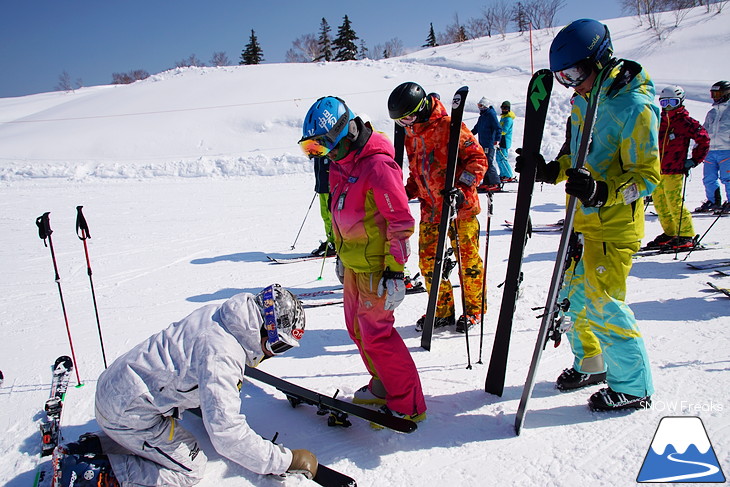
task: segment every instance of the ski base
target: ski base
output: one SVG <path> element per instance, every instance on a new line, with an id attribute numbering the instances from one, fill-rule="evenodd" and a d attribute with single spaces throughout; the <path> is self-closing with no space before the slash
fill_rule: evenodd
<path id="1" fill-rule="evenodd" d="M 267 256 L 267 258 L 270 262 L 278 264 L 286 264 L 302 262 L 310 261 L 315 260 L 321 260 L 325 257 L 321 256 L 316 256 L 309 254 L 305 254 L 305 255 L 293 257 L 277 257 Z"/>
<path id="2" fill-rule="evenodd" d="M 317 406 L 317 415 L 324 415 L 329 414 L 328 421 L 329 426 L 350 426 L 351 424 L 347 418 L 348 414 L 393 430 L 404 433 L 411 433 L 417 429 L 417 425 L 414 421 L 386 414 L 345 401 L 321 394 L 297 385 L 257 369 L 246 366 L 245 372 L 246 376 L 273 386 L 285 394 L 293 408 L 302 403 Z"/>
<path id="3" fill-rule="evenodd" d="M 686 263 L 690 268 L 697 270 L 710 270 L 719 268 L 730 267 L 730 261 L 718 261 L 720 262 L 708 263 L 704 264 Z"/>

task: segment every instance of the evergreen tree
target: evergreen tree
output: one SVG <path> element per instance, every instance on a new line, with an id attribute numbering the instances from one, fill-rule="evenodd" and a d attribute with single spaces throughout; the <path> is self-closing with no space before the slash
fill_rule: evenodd
<path id="1" fill-rule="evenodd" d="M 262 49 L 259 44 L 254 30 L 252 28 L 251 33 L 249 41 L 241 55 L 241 60 L 239 61 L 239 65 L 247 65 L 260 64 L 263 60 L 263 53 Z"/>
<path id="2" fill-rule="evenodd" d="M 338 34 L 336 38 L 332 43 L 336 50 L 334 61 L 342 61 L 357 60 L 358 50 L 356 43 L 354 42 L 359 39 L 351 26 L 351 22 L 346 14 L 343 20 L 343 24 L 338 29 Z"/>
<path id="3" fill-rule="evenodd" d="M 332 43 L 330 36 L 331 29 L 326 19 L 322 17 L 320 25 L 320 32 L 318 42 L 320 54 L 314 61 L 331 61 L 333 57 L 332 50 Z"/>
<path id="4" fill-rule="evenodd" d="M 432 23 L 430 23 L 430 27 L 426 42 L 422 47 L 434 47 L 439 46 L 437 42 L 436 37 Z"/>

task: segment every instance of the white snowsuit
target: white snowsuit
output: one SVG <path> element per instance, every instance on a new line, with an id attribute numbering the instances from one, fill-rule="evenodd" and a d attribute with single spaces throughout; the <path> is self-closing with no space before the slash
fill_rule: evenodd
<path id="1" fill-rule="evenodd" d="M 103 431 L 118 444 L 107 450 L 114 473 L 122 486 L 185 486 L 197 484 L 202 478 L 207 459 L 194 437 L 175 421 L 185 409 L 200 407 L 204 424 L 213 445 L 218 453 L 254 472 L 279 474 L 288 470 L 292 460 L 292 451 L 265 440 L 249 427 L 241 410 L 240 388 L 243 380 L 245 364 L 257 365 L 262 357 L 260 329 L 264 319 L 251 294 L 241 293 L 229 299 L 220 306 L 212 305 L 201 308 L 138 345 L 118 359 L 100 376 L 96 392 L 96 419 Z"/>

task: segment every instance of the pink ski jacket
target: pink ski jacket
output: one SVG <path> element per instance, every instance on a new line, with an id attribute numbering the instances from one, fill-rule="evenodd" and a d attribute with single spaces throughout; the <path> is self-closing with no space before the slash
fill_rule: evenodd
<path id="1" fill-rule="evenodd" d="M 329 180 L 331 197 L 330 205 L 337 252 L 344 266 L 356 272 L 373 272 L 389 268 L 394 271 L 402 271 L 410 253 L 409 238 L 414 231 L 415 222 L 410 212 L 403 182 L 402 170 L 394 160 L 394 149 L 390 139 L 374 130 L 365 146 L 348 154 L 345 158 L 331 163 Z"/>

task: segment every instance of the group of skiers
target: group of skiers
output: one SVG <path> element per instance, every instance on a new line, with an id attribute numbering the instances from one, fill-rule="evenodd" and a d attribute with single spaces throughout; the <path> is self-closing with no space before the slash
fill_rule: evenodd
<path id="1" fill-rule="evenodd" d="M 706 117 L 704 125 L 692 118 L 684 105 L 685 92 L 682 87 L 675 85 L 667 86 L 660 92 L 659 102 L 662 109 L 659 133 L 659 145 L 661 165 L 661 180 L 653 194 L 653 203 L 663 232 L 647 244 L 647 248 L 666 248 L 676 250 L 695 247 L 696 243 L 692 216 L 684 203 L 687 177 L 691 169 L 703 163 L 703 182 L 707 199 L 695 212 L 699 213 L 715 211 L 719 214 L 730 212 L 730 201 L 722 203 L 719 180 L 726 186 L 726 200 L 730 192 L 730 113 L 727 108 L 730 97 L 730 81 L 718 81 L 710 89 L 713 105 Z M 688 159 L 687 156 L 692 140 L 695 144 Z"/>
<path id="2" fill-rule="evenodd" d="M 648 74 L 637 62 L 615 58 L 608 28 L 596 20 L 580 19 L 559 31 L 550 48 L 550 69 L 561 84 L 575 91 L 568 143 L 557 159 L 547 163 L 541 154 L 520 152 L 515 164 L 518 173 L 528 161 L 537 165 L 536 181 L 554 184 L 565 181 L 565 193 L 578 199 L 574 228 L 583 247 L 567 270 L 561 298 L 569 298 L 568 314 L 574 325 L 566 333 L 575 357 L 572 365 L 557 378 L 557 388 L 567 391 L 605 382 L 608 386 L 591 395 L 588 405 L 595 410 L 637 409 L 649 406 L 654 390 L 647 352 L 634 315 L 625 302 L 627 276 L 644 234 L 644 198 L 654 193 L 658 212 L 683 221 L 686 215 L 677 211 L 676 196 L 688 167 L 704 160 L 714 162 L 727 173 L 729 145 L 727 128 L 728 82 L 719 82 L 711 118 L 708 114 L 711 150 L 717 150 L 716 159 L 705 155 L 706 135 L 682 108 L 683 92 L 676 87 L 661 91 L 662 115 L 654 100 L 656 90 Z M 440 287 L 435 326 L 454 326 L 465 332 L 480 318 L 484 304 L 483 288 L 484 264 L 478 253 L 480 203 L 477 192 L 493 162 L 489 153 L 498 148 L 503 163 L 510 142 L 498 143 L 507 130 L 481 145 L 466 126 L 461 127 L 454 194 L 442 195 L 451 117 L 438 97 L 412 81 L 395 87 L 387 102 L 390 117 L 404 129 L 410 176 L 405 185 L 392 142 L 353 112 L 342 99 L 330 95 L 317 100 L 305 115 L 300 146 L 309 157 L 330 163 L 324 215 L 331 215 L 331 235 L 322 251 L 332 245 L 337 256 L 336 273 L 343 285 L 344 322 L 369 374 L 370 381 L 354 393 L 353 403 L 377 405 L 381 412 L 421 422 L 426 416 L 426 405 L 417 368 L 394 324 L 394 310 L 405 297 L 404 268 L 410 254 L 409 240 L 416 226 L 407 203 L 413 197 L 420 201 L 419 266 L 430 290 L 443 197 L 455 199 L 457 212 L 449 237 L 459 241 L 464 310 L 457 320 L 452 287 L 446 282 Z M 241 293 L 220 304 L 203 307 L 122 355 L 100 375 L 96 393 L 95 417 L 102 431 L 60 448 L 76 485 L 82 485 L 83 472 L 92 472 L 88 479 L 94 485 L 188 486 L 200 482 L 207 458 L 195 438 L 176 421 L 184 410 L 199 408 L 213 447 L 222 455 L 261 475 L 300 472 L 311 478 L 317 474 L 317 458 L 306 449 L 292 450 L 261 438 L 247 425 L 239 397 L 245 369 L 298 345 L 305 328 L 304 311 L 294 294 L 273 284 L 256 294 Z M 666 234 L 676 237 L 691 233 L 689 221 L 664 228 Z M 585 130 L 591 130 L 593 143 L 588 154 L 578 154 Z M 685 134 L 699 143 L 688 162 Z M 509 102 L 502 103 L 503 119 L 514 119 Z M 583 126 L 591 110 L 599 112 L 592 127 Z M 484 98 L 478 108 L 495 111 Z M 575 160 L 586 156 L 583 168 L 574 167 Z M 504 177 L 514 178 L 505 168 Z"/>

